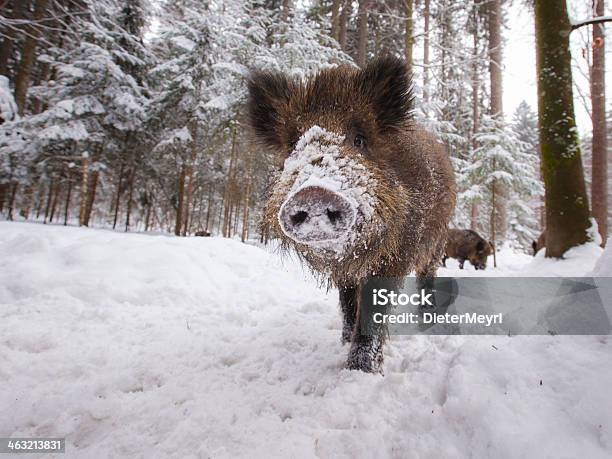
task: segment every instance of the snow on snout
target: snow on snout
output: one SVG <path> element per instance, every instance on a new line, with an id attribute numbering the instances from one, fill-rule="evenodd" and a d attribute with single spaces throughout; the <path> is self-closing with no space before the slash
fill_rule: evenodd
<path id="1" fill-rule="evenodd" d="M 309 239 L 310 231 L 333 234 L 334 237 L 308 244 L 341 253 L 358 239 L 355 229 L 372 219 L 376 205 L 376 199 L 372 191 L 376 189 L 376 181 L 366 167 L 356 159 L 343 152 L 340 147 L 346 138 L 342 135 L 331 132 L 315 125 L 302 135 L 290 156 L 286 159 L 279 183 L 287 186 L 288 191 L 287 196 L 279 211 L 279 223 L 284 232 L 294 240 Z M 283 223 L 282 216 L 295 201 L 294 197 L 309 187 L 319 188 L 341 197 L 337 202 L 347 219 L 338 226 L 335 222 L 323 219 L 318 219 L 300 229 L 299 234 L 288 234 Z M 321 200 L 321 209 L 317 209 L 317 203 L 312 204 L 313 211 L 321 215 L 329 210 L 335 211 L 340 209 L 328 209 L 326 201 Z"/>

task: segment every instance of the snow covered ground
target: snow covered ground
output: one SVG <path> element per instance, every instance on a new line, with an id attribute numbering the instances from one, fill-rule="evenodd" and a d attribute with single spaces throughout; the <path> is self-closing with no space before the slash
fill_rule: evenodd
<path id="1" fill-rule="evenodd" d="M 393 337 L 386 349 L 385 376 L 364 374 L 343 369 L 347 348 L 340 345 L 340 319 L 335 291 L 325 292 L 295 262 L 236 241 L 217 238 L 177 238 L 20 223 L 0 223 L 0 437 L 67 437 L 67 453 L 58 457 L 102 458 L 133 457 L 221 458 L 320 457 L 354 458 L 447 457 L 610 457 L 612 453 L 612 342 L 610 337 L 533 336 L 527 337 Z M 556 262 L 503 251 L 499 257 L 499 269 L 475 272 L 470 265 L 462 275 L 584 275 L 590 272 L 602 250 L 592 246 L 578 249 L 568 261 Z M 452 260 L 440 275 L 458 275 L 457 264 Z"/>

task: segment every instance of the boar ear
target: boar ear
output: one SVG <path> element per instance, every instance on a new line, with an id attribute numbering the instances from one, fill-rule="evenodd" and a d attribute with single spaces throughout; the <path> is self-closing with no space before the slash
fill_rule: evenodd
<path id="1" fill-rule="evenodd" d="M 285 110 L 292 93 L 293 83 L 283 74 L 277 72 L 253 71 L 248 80 L 249 96 L 247 106 L 249 122 L 257 138 L 269 147 L 277 149 L 282 147 L 282 114 Z"/>
<path id="2" fill-rule="evenodd" d="M 408 120 L 412 118 L 413 106 L 413 97 L 411 78 L 408 74 L 404 61 L 392 56 L 385 56 L 377 59 L 369 63 L 357 76 L 357 82 L 358 88 L 365 97 L 366 101 L 373 109 L 379 129 L 382 132 L 401 127 Z"/>

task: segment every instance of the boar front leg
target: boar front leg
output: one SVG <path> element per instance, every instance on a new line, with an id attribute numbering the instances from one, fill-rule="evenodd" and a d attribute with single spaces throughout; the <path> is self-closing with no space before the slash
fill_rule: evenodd
<path id="1" fill-rule="evenodd" d="M 432 279 L 436 277 L 437 270 L 439 266 L 439 260 L 442 259 L 442 266 L 446 267 L 446 261 L 448 258 L 445 248 L 446 244 L 446 239 L 442 237 L 442 242 L 437 243 L 433 252 L 428 262 L 423 266 L 416 268 L 417 285 L 422 285 L 430 283 Z"/>
<path id="2" fill-rule="evenodd" d="M 357 312 L 357 300 L 356 295 L 357 291 L 357 287 L 353 285 L 354 286 L 339 286 L 339 293 L 340 305 L 343 317 L 343 324 L 341 340 L 342 344 L 345 344 L 351 342 L 353 332 L 355 327 L 355 323 Z"/>
<path id="3" fill-rule="evenodd" d="M 351 338 L 351 345 L 348 356 L 347 363 L 347 368 L 351 370 L 358 370 L 370 373 L 377 373 L 382 372 L 383 356 L 383 348 L 387 332 L 386 326 L 381 325 L 374 328 L 372 333 L 364 334 L 361 321 L 361 286 L 354 289 L 353 302 L 356 311 Z"/>
<path id="4" fill-rule="evenodd" d="M 438 266 L 438 261 L 441 257 L 445 266 L 446 266 L 445 262 L 447 258 L 445 251 L 445 238 L 443 238 L 441 242 L 436 245 L 436 249 L 433 253 L 428 263 L 416 270 L 416 283 L 417 289 L 421 290 L 421 289 L 425 290 L 425 294 L 433 293 L 435 292 L 434 285 L 434 280 L 436 277 Z M 433 299 L 435 304 L 435 296 L 432 295 Z"/>

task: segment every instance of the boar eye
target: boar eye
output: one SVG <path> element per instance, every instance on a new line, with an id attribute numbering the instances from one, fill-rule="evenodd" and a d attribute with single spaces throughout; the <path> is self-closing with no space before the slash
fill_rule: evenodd
<path id="1" fill-rule="evenodd" d="M 356 148 L 360 149 L 364 149 L 366 146 L 366 141 L 363 135 L 357 134 L 354 139 L 353 143 Z"/>

